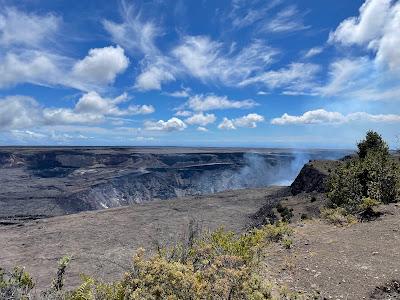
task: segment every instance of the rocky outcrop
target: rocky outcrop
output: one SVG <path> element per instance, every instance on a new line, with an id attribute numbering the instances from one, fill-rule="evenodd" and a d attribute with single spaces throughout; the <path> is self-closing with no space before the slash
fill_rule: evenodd
<path id="1" fill-rule="evenodd" d="M 304 165 L 300 172 L 296 178 L 291 185 L 290 188 L 292 195 L 296 195 L 303 192 L 307 193 L 314 192 L 326 192 L 326 180 L 329 175 L 340 163 L 340 161 L 334 160 L 314 160 Z"/>

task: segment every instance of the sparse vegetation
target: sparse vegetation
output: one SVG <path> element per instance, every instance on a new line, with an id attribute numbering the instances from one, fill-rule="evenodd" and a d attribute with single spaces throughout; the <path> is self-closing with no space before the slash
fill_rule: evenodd
<path id="1" fill-rule="evenodd" d="M 279 202 L 276 208 L 278 212 L 281 216 L 281 220 L 284 222 L 290 223 L 293 216 L 293 209 L 290 209 L 287 207 L 282 206 L 281 202 L 280 204 Z"/>
<path id="2" fill-rule="evenodd" d="M 390 156 L 387 144 L 383 140 L 379 134 L 369 130 L 365 139 L 358 144 L 358 157 L 352 158 L 341 165 L 329 176 L 328 183 L 328 198 L 330 199 L 332 208 L 341 208 L 345 210 L 346 214 L 361 214 L 370 213 L 379 202 L 385 204 L 398 201 L 400 192 L 400 167 L 398 162 Z M 334 214 L 338 215 L 339 210 Z"/>
<path id="3" fill-rule="evenodd" d="M 322 209 L 321 213 L 321 217 L 326 220 L 330 223 L 335 225 L 342 226 L 348 225 L 352 224 L 357 223 L 357 218 L 353 215 L 347 212 L 344 208 L 338 207 L 336 208 L 328 208 Z"/>
<path id="4" fill-rule="evenodd" d="M 96 299 L 146 299 L 150 300 L 159 299 L 272 299 L 272 285 L 261 277 L 259 272 L 262 267 L 260 260 L 268 244 L 274 242 L 281 242 L 285 248 L 291 248 L 293 243 L 290 237 L 292 230 L 285 222 L 278 222 L 274 225 L 267 225 L 260 228 L 256 228 L 240 235 L 220 229 L 213 232 L 200 235 L 196 233 L 194 227 L 190 227 L 190 233 L 187 240 L 171 248 L 159 248 L 156 254 L 146 259 L 144 249 L 138 250 L 134 257 L 129 271 L 122 275 L 122 279 L 111 283 L 105 283 L 88 276 L 82 276 L 82 284 L 77 288 L 71 291 L 62 291 L 65 272 L 71 257 L 66 256 L 60 260 L 57 275 L 50 289 L 40 295 L 39 299 L 85 300 Z M 14 299 L 36 299 L 31 293 L 34 286 L 34 282 L 30 275 L 20 268 L 16 268 L 13 273 L 7 275 L 4 271 L 0 271 L 0 295 L 15 295 Z"/>

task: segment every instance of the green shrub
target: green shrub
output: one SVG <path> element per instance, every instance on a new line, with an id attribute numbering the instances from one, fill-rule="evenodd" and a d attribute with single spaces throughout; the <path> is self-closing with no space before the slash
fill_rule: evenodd
<path id="1" fill-rule="evenodd" d="M 328 222 L 335 225 L 342 226 L 357 223 L 357 219 L 354 215 L 350 214 L 343 208 L 338 207 L 340 208 L 326 208 L 321 211 L 321 217 L 327 221 Z"/>
<path id="2" fill-rule="evenodd" d="M 341 207 L 350 213 L 362 213 L 364 209 L 362 204 L 365 198 L 369 198 L 386 204 L 392 202 L 398 201 L 400 190 L 400 170 L 399 163 L 390 156 L 387 145 L 377 133 L 370 131 L 367 135 L 366 139 L 359 143 L 358 157 L 345 162 L 330 174 L 327 183 L 328 190 L 327 195 L 330 200 L 333 207 Z"/>
<path id="3" fill-rule="evenodd" d="M 288 207 L 281 206 L 283 205 L 280 202 L 276 207 L 276 208 L 278 212 L 281 216 L 281 220 L 284 222 L 290 223 L 291 219 L 293 216 L 293 209 L 289 209 Z"/>
<path id="4" fill-rule="evenodd" d="M 384 155 L 389 155 L 389 149 L 386 143 L 378 133 L 371 130 L 366 133 L 366 138 L 357 144 L 358 150 L 357 155 L 362 159 L 366 157 L 369 152 L 378 152 L 383 154 Z"/>
<path id="5" fill-rule="evenodd" d="M 131 270 L 123 275 L 122 280 L 110 284 L 106 284 L 89 277 L 83 277 L 83 284 L 71 293 L 66 299 L 76 300 L 93 299 L 194 299 L 271 299 L 271 286 L 257 274 L 260 253 L 268 242 L 286 241 L 283 245 L 292 246 L 288 238 L 292 231 L 285 223 L 279 222 L 275 225 L 267 225 L 258 229 L 253 229 L 244 234 L 240 235 L 221 229 L 200 236 L 191 242 L 190 248 L 180 245 L 160 251 L 155 255 L 146 260 L 142 249 L 134 257 Z"/>

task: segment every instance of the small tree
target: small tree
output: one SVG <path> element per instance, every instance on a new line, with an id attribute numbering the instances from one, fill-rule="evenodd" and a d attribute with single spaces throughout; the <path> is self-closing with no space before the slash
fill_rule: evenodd
<path id="1" fill-rule="evenodd" d="M 372 151 L 381 153 L 385 155 L 389 155 L 389 149 L 387 144 L 377 132 L 371 130 L 366 133 L 366 138 L 357 144 L 358 150 L 358 156 L 362 159 L 363 159 L 367 156 L 368 152 Z"/>
<path id="2" fill-rule="evenodd" d="M 386 143 L 378 133 L 372 131 L 368 131 L 364 140 L 358 143 L 358 157 L 352 159 L 348 161 L 335 170 L 330 176 L 328 180 L 328 197 L 331 201 L 334 207 L 340 207 L 351 213 L 365 212 L 366 203 L 372 203 L 372 201 L 384 203 L 394 202 L 398 200 L 400 193 L 400 168 L 398 163 L 390 156 L 388 147 Z M 370 199 L 371 201 L 365 203 L 365 199 Z"/>

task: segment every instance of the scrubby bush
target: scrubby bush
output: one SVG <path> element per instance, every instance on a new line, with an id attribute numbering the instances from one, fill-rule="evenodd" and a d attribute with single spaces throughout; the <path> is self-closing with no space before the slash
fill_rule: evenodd
<path id="1" fill-rule="evenodd" d="M 344 208 L 339 207 L 337 208 L 328 208 L 322 209 L 321 213 L 321 217 L 330 223 L 335 225 L 342 226 L 357 223 L 357 220 L 355 216 L 347 212 Z"/>
<path id="2" fill-rule="evenodd" d="M 376 132 L 369 131 L 365 139 L 358 144 L 358 157 L 353 158 L 345 162 L 334 171 L 329 177 L 327 182 L 328 190 L 327 194 L 334 208 L 339 207 L 343 208 L 349 213 L 360 213 L 364 212 L 366 208 L 363 204 L 364 199 L 372 199 L 376 202 L 387 203 L 398 201 L 400 190 L 400 172 L 399 163 L 390 156 L 387 145 Z"/>
<path id="3" fill-rule="evenodd" d="M 34 282 L 31 276 L 21 267 L 15 267 L 12 272 L 8 273 L 0 267 L 0 299 L 29 299 L 29 295 L 34 287 Z"/>
<path id="4" fill-rule="evenodd" d="M 21 269 L 16 269 L 15 273 L 5 276 L 5 272 L 0 273 L 0 296 L 8 295 L 9 291 L 17 292 L 23 296 L 9 299 L 95 300 L 122 300 L 129 299 L 133 300 L 184 299 L 212 299 L 253 300 L 272 299 L 272 285 L 259 275 L 263 265 L 259 262 L 268 243 L 281 242 L 284 247 L 289 248 L 293 245 L 290 237 L 292 230 L 286 223 L 278 222 L 274 225 L 269 225 L 253 229 L 243 234 L 238 234 L 220 229 L 213 232 L 202 234 L 189 234 L 188 239 L 171 248 L 158 249 L 155 255 L 146 258 L 144 250 L 139 250 L 133 258 L 132 265 L 120 280 L 108 284 L 88 276 L 82 276 L 82 284 L 77 288 L 70 291 L 63 291 L 64 274 L 71 258 L 65 257 L 60 260 L 57 275 L 50 289 L 37 298 L 33 297 L 30 293 L 34 285 L 30 276 Z"/>
<path id="5" fill-rule="evenodd" d="M 290 209 L 287 207 L 282 206 L 281 202 L 280 204 L 279 202 L 276 208 L 278 212 L 281 216 L 281 220 L 284 222 L 290 223 L 293 216 L 293 210 L 292 208 Z"/>

